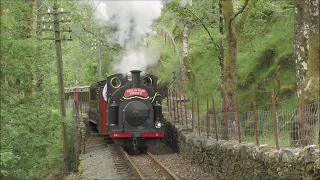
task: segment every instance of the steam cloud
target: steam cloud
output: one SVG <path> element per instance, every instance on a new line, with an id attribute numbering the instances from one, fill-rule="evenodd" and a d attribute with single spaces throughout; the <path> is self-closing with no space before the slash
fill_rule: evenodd
<path id="1" fill-rule="evenodd" d="M 186 7 L 188 5 L 192 6 L 190 5 L 192 5 L 192 0 L 181 0 L 180 3 L 181 6 Z"/>
<path id="2" fill-rule="evenodd" d="M 101 1 L 105 4 L 107 20 L 113 24 L 117 29 L 116 33 L 109 37 L 109 41 L 117 42 L 119 44 L 125 49 L 124 55 L 121 57 L 116 57 L 112 63 L 111 72 L 124 73 L 134 69 L 145 71 L 147 67 L 156 63 L 157 63 L 160 56 L 160 52 L 153 52 L 152 55 L 146 53 L 146 48 L 147 47 L 143 46 L 144 38 L 153 33 L 152 28 L 152 24 L 153 20 L 157 19 L 161 14 L 162 5 L 161 1 Z"/>

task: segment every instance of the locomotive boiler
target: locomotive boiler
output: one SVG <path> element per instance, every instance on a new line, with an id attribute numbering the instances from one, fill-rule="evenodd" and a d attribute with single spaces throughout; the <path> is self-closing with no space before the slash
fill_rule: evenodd
<path id="1" fill-rule="evenodd" d="M 122 74 L 116 74 L 108 76 L 106 80 L 95 83 L 91 86 L 90 91 L 97 96 L 95 100 L 90 100 L 90 112 L 89 119 L 97 128 L 99 133 L 113 140 L 117 144 L 121 145 L 126 149 L 142 150 L 142 151 L 146 150 L 148 146 L 155 143 L 164 136 L 162 124 L 162 112 L 161 99 L 160 95 L 157 91 L 157 79 L 155 76 L 148 74 L 139 74 L 142 72 L 138 70 L 131 70 L 131 78 Z M 107 103 L 102 96 L 102 91 L 105 84 L 107 84 L 107 90 L 108 98 Z"/>

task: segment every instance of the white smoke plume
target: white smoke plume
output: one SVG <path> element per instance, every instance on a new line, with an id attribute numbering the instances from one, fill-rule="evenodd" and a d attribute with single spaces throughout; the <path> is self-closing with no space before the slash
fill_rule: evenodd
<path id="1" fill-rule="evenodd" d="M 99 24 L 103 25 L 107 22 L 109 18 L 106 12 L 106 4 L 102 2 L 104 1 L 99 1 L 93 0 L 92 3 L 93 1 L 93 6 L 95 9 L 93 10 L 95 10 L 94 14 L 94 18 Z"/>
<path id="2" fill-rule="evenodd" d="M 188 5 L 192 6 L 192 0 L 181 0 L 180 3 L 180 4 L 182 7 L 186 7 Z"/>
<path id="3" fill-rule="evenodd" d="M 112 65 L 111 71 L 124 73 L 134 69 L 145 71 L 147 67 L 154 64 L 158 61 L 160 52 L 153 52 L 157 54 L 149 55 L 146 53 L 146 49 L 143 45 L 143 40 L 149 35 L 153 33 L 152 28 L 152 24 L 154 20 L 160 17 L 161 13 L 162 5 L 161 1 L 101 1 L 106 7 L 106 13 L 108 21 L 114 25 L 117 29 L 116 33 L 109 37 L 109 40 L 116 42 L 122 46 L 125 50 L 123 57 L 115 59 Z"/>

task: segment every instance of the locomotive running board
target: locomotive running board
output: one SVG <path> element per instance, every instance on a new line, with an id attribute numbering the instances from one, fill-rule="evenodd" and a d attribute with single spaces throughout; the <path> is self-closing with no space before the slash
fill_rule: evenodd
<path id="1" fill-rule="evenodd" d="M 144 138 L 160 138 L 164 137 L 164 132 L 142 132 L 141 137 Z M 133 134 L 131 133 L 109 133 L 109 137 L 112 138 L 129 138 L 133 137 Z M 139 138 L 138 136 L 137 138 Z"/>
<path id="2" fill-rule="evenodd" d="M 142 137 L 152 137 L 156 138 L 160 137 L 164 137 L 164 132 L 144 132 L 146 133 L 142 133 Z"/>
<path id="3" fill-rule="evenodd" d="M 109 133 L 109 137 L 112 138 L 126 138 L 133 137 L 132 133 Z"/>

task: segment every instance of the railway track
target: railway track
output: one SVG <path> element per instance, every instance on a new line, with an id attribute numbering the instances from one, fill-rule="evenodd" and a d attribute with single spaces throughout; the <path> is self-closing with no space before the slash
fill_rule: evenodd
<path id="1" fill-rule="evenodd" d="M 141 154 L 133 155 L 129 155 L 122 147 L 115 144 L 111 144 L 107 145 L 105 139 L 101 136 L 93 134 L 88 137 L 87 142 L 85 145 L 85 153 L 89 154 L 90 157 L 87 161 L 87 168 L 91 167 L 90 171 L 94 174 L 87 177 L 89 178 L 94 177 L 96 169 L 100 169 L 107 166 L 113 167 L 111 171 L 115 173 L 112 177 L 117 179 L 132 179 L 151 180 L 155 179 L 172 180 L 176 180 L 180 179 L 161 163 L 159 161 L 155 156 L 148 152 Z M 101 162 L 96 168 L 92 168 L 92 158 L 98 157 L 109 156 L 105 154 L 109 154 L 110 159 Z M 103 173 L 100 177 L 111 177 L 108 173 Z M 101 159 L 94 159 L 95 162 Z M 97 153 L 102 155 L 96 155 Z"/>
<path id="2" fill-rule="evenodd" d="M 130 155 L 126 152 L 124 151 L 122 147 L 119 147 L 121 153 L 127 162 L 127 163 L 131 170 L 136 176 L 138 178 L 142 180 L 161 179 L 179 180 L 179 178 L 175 175 L 167 168 L 161 163 L 149 152 L 145 154 L 134 155 Z"/>

